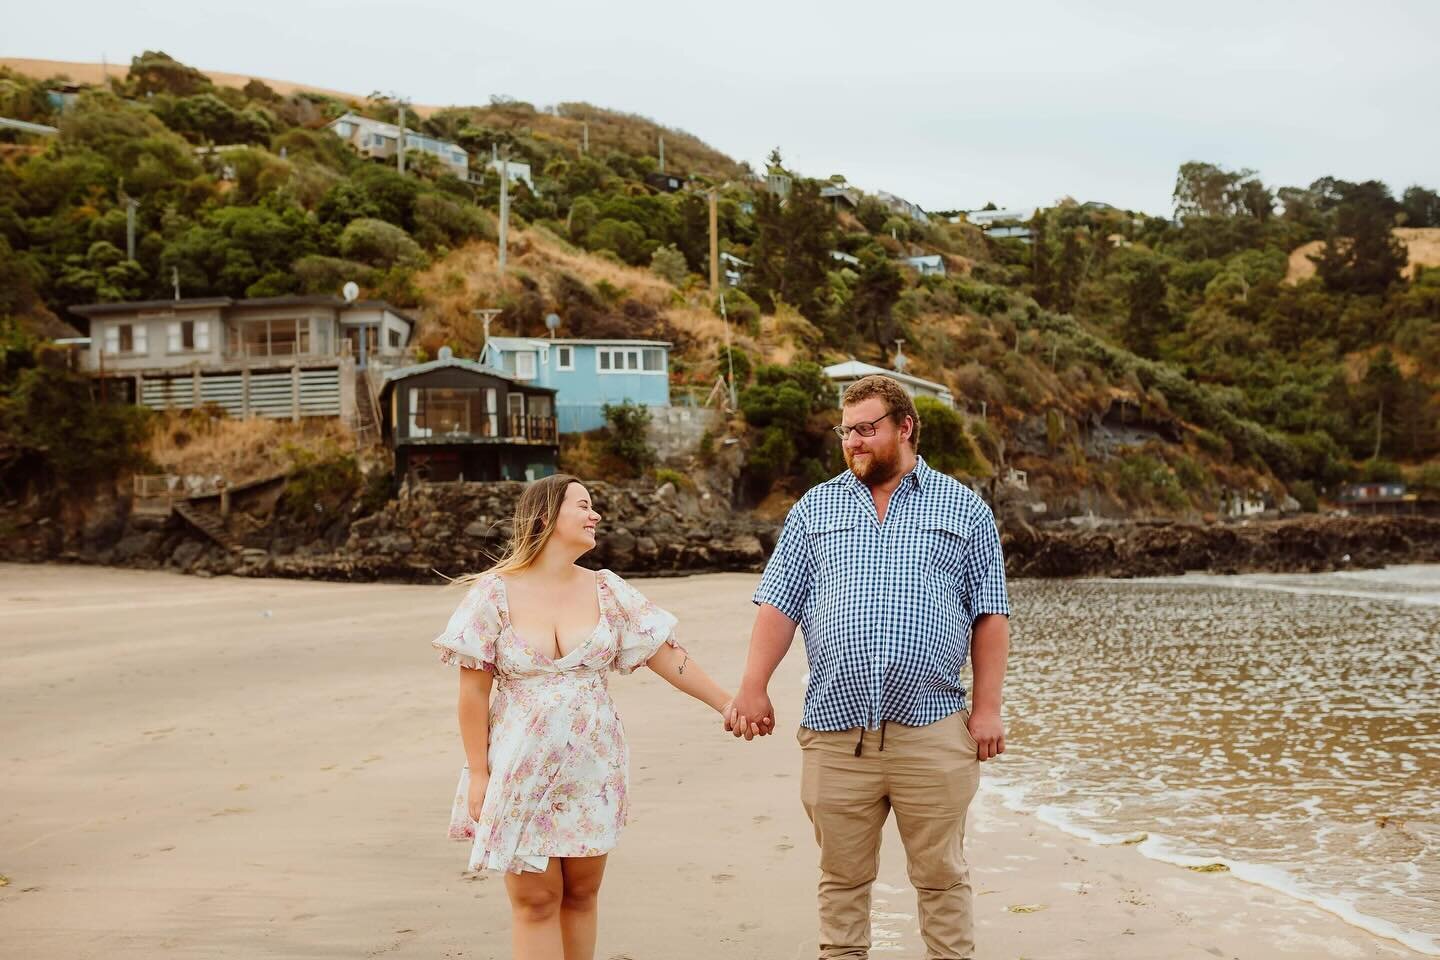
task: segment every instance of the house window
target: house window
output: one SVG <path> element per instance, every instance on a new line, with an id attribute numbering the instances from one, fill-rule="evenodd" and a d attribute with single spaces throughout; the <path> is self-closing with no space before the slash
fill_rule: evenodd
<path id="1" fill-rule="evenodd" d="M 286 319 L 241 321 L 231 328 L 230 350 L 232 354 L 250 357 L 287 356 L 310 354 L 310 320 L 306 319 Z"/>
<path id="2" fill-rule="evenodd" d="M 560 371 L 574 371 L 574 348 L 570 346 L 558 346 L 556 349 L 556 369 Z"/>
<path id="3" fill-rule="evenodd" d="M 481 427 L 485 420 L 481 404 L 481 391 L 474 388 L 409 388 L 410 407 L 407 437 L 422 438 L 475 435 L 477 427 Z"/>
<path id="4" fill-rule="evenodd" d="M 146 354 L 148 350 L 146 325 L 140 324 L 112 324 L 105 328 L 105 352 L 109 354 Z"/>
<path id="5" fill-rule="evenodd" d="M 660 348 L 621 347 L 598 347 L 597 352 L 597 371 L 611 373 L 630 372 L 665 373 L 664 350 Z"/>
<path id="6" fill-rule="evenodd" d="M 500 436 L 498 417 L 497 392 L 495 388 L 485 388 L 485 411 L 486 415 L 484 436 Z"/>
<path id="7" fill-rule="evenodd" d="M 400 331 L 392 329 L 388 331 L 388 345 L 392 348 L 398 349 L 402 346 L 401 341 L 401 336 Z"/>
<path id="8" fill-rule="evenodd" d="M 204 352 L 209 350 L 209 321 L 187 321 L 172 321 L 167 324 L 167 351 L 171 353 Z"/>
<path id="9" fill-rule="evenodd" d="M 536 353 L 532 351 L 522 351 L 515 354 L 515 375 L 517 379 L 524 380 L 534 379 L 536 375 Z"/>

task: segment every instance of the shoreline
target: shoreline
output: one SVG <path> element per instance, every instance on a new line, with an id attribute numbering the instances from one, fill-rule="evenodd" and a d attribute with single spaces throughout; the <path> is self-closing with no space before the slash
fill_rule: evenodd
<path id="1" fill-rule="evenodd" d="M 314 581 L 186 577 L 164 572 L 93 570 L 78 582 L 71 567 L 0 564 L 0 737 L 7 770 L 7 814 L 0 822 L 0 909 L 7 912 L 0 943 L 18 954 L 83 958 L 216 957 L 255 954 L 318 958 L 386 953 L 409 958 L 508 956 L 507 909 L 497 878 L 463 874 L 465 846 L 444 838 L 456 770 L 463 759 L 453 723 L 454 673 L 436 663 L 427 643 L 457 601 L 453 590 L 380 584 L 361 589 Z M 802 959 L 814 956 L 816 848 L 798 797 L 799 751 L 790 732 L 749 745 L 719 733 L 719 720 L 645 672 L 610 682 L 630 739 L 633 810 L 602 892 L 600 956 Z M 1005 758 L 986 768 L 967 837 L 981 956 L 1138 959 L 1174 956 L 1388 958 L 1422 954 L 1346 923 L 1331 913 L 1235 875 L 1197 873 L 1115 845 L 1095 846 L 1032 814 L 1010 810 L 996 788 Z M 645 580 L 645 593 L 682 616 L 689 648 L 723 684 L 733 682 L 743 661 L 752 574 Z M 892 820 L 885 832 L 874 908 L 876 955 L 922 957 L 902 851 Z M 786 732 L 797 717 L 805 658 L 790 656 L 771 686 Z"/>

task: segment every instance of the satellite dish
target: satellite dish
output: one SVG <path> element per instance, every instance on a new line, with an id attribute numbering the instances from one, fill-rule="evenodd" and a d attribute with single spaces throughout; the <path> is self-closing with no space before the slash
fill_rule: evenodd
<path id="1" fill-rule="evenodd" d="M 353 280 L 345 283 L 342 289 L 343 295 L 347 303 L 354 303 L 359 295 L 359 287 Z"/>
<path id="2" fill-rule="evenodd" d="M 545 319 L 546 328 L 552 331 L 556 330 L 561 325 L 561 319 L 556 313 L 549 313 Z"/>

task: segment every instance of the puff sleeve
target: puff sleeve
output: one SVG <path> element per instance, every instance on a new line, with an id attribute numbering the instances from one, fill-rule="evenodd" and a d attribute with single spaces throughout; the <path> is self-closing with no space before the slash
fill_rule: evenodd
<path id="1" fill-rule="evenodd" d="M 446 627 L 431 643 L 440 653 L 440 661 L 464 668 L 495 671 L 498 638 L 501 631 L 501 623 L 496 594 L 498 577 L 491 576 L 479 581 L 471 587 L 450 617 Z"/>
<path id="2" fill-rule="evenodd" d="M 613 605 L 612 625 L 619 639 L 613 667 L 624 675 L 630 673 L 647 662 L 666 643 L 679 647 L 674 637 L 677 618 L 651 601 L 621 578 L 608 570 L 601 573 Z"/>

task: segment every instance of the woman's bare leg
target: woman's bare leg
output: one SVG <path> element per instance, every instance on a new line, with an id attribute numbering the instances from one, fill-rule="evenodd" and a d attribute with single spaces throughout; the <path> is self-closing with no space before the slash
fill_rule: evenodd
<path id="1" fill-rule="evenodd" d="M 512 947 L 515 960 L 565 960 L 568 955 L 562 935 L 560 918 L 564 884 L 560 858 L 551 857 L 545 872 L 506 873 L 505 884 L 512 908 Z"/>
<path id="2" fill-rule="evenodd" d="M 602 880 L 607 858 L 602 856 L 562 859 L 563 893 L 560 911 L 560 924 L 564 947 L 564 960 L 593 960 L 596 946 L 598 910 L 598 893 Z"/>

